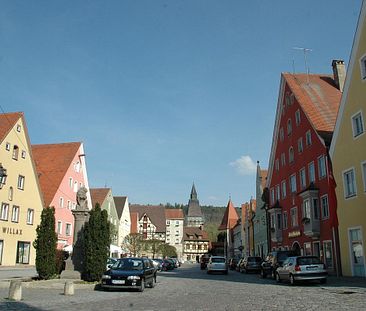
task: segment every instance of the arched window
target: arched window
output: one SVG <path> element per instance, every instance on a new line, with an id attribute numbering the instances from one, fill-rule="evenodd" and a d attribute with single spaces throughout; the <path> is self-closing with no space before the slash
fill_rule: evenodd
<path id="1" fill-rule="evenodd" d="M 292 163 L 294 160 L 294 151 L 292 145 L 289 149 L 289 163 Z"/>
<path id="2" fill-rule="evenodd" d="M 291 119 L 288 119 L 287 124 L 287 134 L 290 135 L 291 135 L 292 131 L 292 124 Z"/>
<path id="3" fill-rule="evenodd" d="M 12 201 L 13 199 L 13 187 L 11 187 L 9 188 L 8 197 L 9 201 Z"/>
<path id="4" fill-rule="evenodd" d="M 19 147 L 16 145 L 14 145 L 13 150 L 12 158 L 15 160 L 18 160 L 19 151 Z"/>

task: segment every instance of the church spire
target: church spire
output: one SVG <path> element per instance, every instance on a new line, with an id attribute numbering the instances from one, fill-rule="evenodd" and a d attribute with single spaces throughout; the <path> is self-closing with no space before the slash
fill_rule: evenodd
<path id="1" fill-rule="evenodd" d="M 197 200 L 197 193 L 196 191 L 194 181 L 193 183 L 190 197 L 191 200 Z"/>

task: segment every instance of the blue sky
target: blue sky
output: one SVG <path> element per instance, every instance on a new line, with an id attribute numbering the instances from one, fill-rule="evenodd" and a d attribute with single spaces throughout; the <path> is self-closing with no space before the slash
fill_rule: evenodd
<path id="1" fill-rule="evenodd" d="M 305 72 L 303 54 L 292 47 L 305 47 L 314 50 L 307 55 L 311 73 L 331 73 L 331 59 L 343 59 L 348 63 L 352 42 L 362 0 L 304 1 L 282 0 L 244 1 L 188 0 L 180 1 L 138 0 L 104 1 L 2 1 L 0 3 L 0 105 L 5 112 L 24 111 L 32 143 L 52 143 L 83 140 L 86 154 L 89 183 L 91 187 L 112 187 L 114 195 L 127 195 L 132 203 L 187 203 L 194 180 L 201 204 L 226 205 L 230 194 L 236 207 L 255 196 L 255 163 L 258 159 L 264 169 L 268 163 L 281 72 L 290 71 Z"/>

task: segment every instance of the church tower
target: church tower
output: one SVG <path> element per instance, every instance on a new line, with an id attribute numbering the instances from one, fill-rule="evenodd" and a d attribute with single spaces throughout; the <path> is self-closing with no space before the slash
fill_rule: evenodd
<path id="1" fill-rule="evenodd" d="M 186 218 L 186 222 L 188 227 L 201 227 L 201 229 L 203 229 L 204 221 L 204 217 L 201 210 L 197 196 L 197 194 L 194 183 L 193 184 L 188 205 L 188 213 Z"/>

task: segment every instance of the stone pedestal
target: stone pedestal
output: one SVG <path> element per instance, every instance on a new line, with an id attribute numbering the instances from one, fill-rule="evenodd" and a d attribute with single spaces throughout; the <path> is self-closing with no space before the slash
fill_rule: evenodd
<path id="1" fill-rule="evenodd" d="M 21 281 L 17 280 L 12 280 L 10 283 L 8 296 L 9 300 L 20 301 L 22 298 L 22 292 Z"/>

